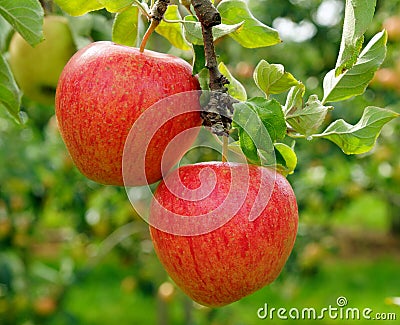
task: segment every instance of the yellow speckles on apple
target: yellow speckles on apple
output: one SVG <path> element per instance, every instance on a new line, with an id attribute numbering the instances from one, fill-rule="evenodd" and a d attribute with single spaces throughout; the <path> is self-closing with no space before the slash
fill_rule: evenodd
<path id="1" fill-rule="evenodd" d="M 252 293 L 275 280 L 281 271 L 292 249 L 297 232 L 298 216 L 296 199 L 290 185 L 284 177 L 271 169 L 256 166 L 231 163 L 201 163 L 181 167 L 168 175 L 166 180 L 162 181 L 155 193 L 155 198 L 161 205 L 152 204 L 150 211 L 150 231 L 156 253 L 169 274 L 178 286 L 195 301 L 206 306 L 219 307 L 236 301 Z M 225 217 L 226 223 L 201 234 L 175 234 L 180 225 L 179 222 L 172 222 L 170 213 L 180 213 L 198 219 L 199 224 L 208 224 L 211 220 L 200 217 L 208 214 L 207 218 L 216 218 Z M 183 188 L 193 188 L 201 171 L 210 169 L 215 173 L 217 182 L 208 196 L 195 203 L 182 192 Z M 265 207 L 254 221 L 249 221 L 249 214 L 259 193 L 265 196 Z M 170 231 L 155 226 L 158 218 L 174 225 L 174 229 Z M 245 193 L 244 202 L 240 202 L 240 210 L 235 207 L 240 193 Z M 238 177 L 238 186 L 231 186 L 231 175 Z M 227 205 L 220 209 L 222 201 Z M 268 188 L 272 182 L 273 188 Z M 269 190 L 273 191 L 269 197 Z M 247 182 L 241 179 L 249 179 Z M 183 227 L 185 231 L 189 228 Z"/>
<path id="2" fill-rule="evenodd" d="M 89 178 L 102 184 L 115 185 L 125 185 L 122 173 L 123 150 L 128 135 L 135 121 L 150 107 L 162 99 L 178 93 L 201 89 L 197 79 L 191 75 L 191 66 L 184 60 L 163 54 L 147 51 L 144 56 L 135 48 L 115 44 L 111 42 L 95 42 L 78 51 L 67 64 L 60 78 L 56 96 L 56 114 L 60 127 L 60 131 L 69 152 L 75 164 L 81 172 Z M 161 130 L 154 141 L 150 141 L 146 151 L 133 140 L 134 152 L 146 152 L 145 176 L 137 177 L 131 186 L 157 182 L 162 177 L 161 168 L 161 157 L 172 138 L 185 130 L 201 125 L 200 113 L 196 111 L 172 119 L 167 126 L 156 120 L 151 122 L 159 123 Z M 177 150 L 184 153 L 196 139 L 194 134 L 185 140 Z M 138 167 L 132 169 L 132 174 L 143 175 L 143 170 Z M 165 114 L 160 114 L 158 120 L 162 119 Z M 177 161 L 171 161 L 171 168 Z M 176 159 L 182 154 L 177 152 Z M 146 132 L 140 132 L 141 137 Z M 184 82 L 178 82 L 183 78 Z"/>

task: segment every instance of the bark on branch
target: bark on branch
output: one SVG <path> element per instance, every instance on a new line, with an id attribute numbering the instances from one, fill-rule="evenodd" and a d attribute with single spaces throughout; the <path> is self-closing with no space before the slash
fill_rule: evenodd
<path id="1" fill-rule="evenodd" d="M 162 20 L 165 13 L 167 9 L 169 4 L 170 4 L 170 0 L 158 0 L 154 5 L 151 11 L 151 18 L 159 22 Z"/>
<path id="2" fill-rule="evenodd" d="M 221 16 L 210 0 L 191 0 L 192 4 L 196 14 L 202 26 L 202 31 L 206 63 L 206 67 L 209 71 L 209 87 L 211 91 L 210 96 L 210 100 L 202 113 L 203 125 L 210 128 L 214 134 L 219 135 L 229 136 L 229 131 L 231 127 L 233 112 L 233 105 L 236 101 L 227 94 L 227 89 L 225 85 L 229 84 L 228 79 L 222 75 L 218 68 L 218 64 L 214 45 L 213 32 L 212 28 L 217 25 L 221 24 Z"/>

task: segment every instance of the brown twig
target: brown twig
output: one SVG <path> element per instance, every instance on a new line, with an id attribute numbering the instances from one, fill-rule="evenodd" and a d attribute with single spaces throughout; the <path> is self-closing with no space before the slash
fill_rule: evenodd
<path id="1" fill-rule="evenodd" d="M 192 0 L 191 2 L 198 18 L 202 26 L 202 31 L 204 47 L 204 51 L 206 60 L 206 67 L 209 71 L 209 87 L 211 91 L 210 95 L 210 99 L 206 107 L 203 108 L 202 117 L 204 126 L 209 127 L 214 134 L 228 137 L 231 127 L 233 112 L 233 103 L 238 102 L 227 94 L 227 89 L 225 85 L 229 84 L 228 79 L 222 75 L 218 68 L 217 55 L 216 57 L 212 28 L 217 25 L 221 24 L 221 17 L 218 11 L 209 0 Z"/>
<path id="2" fill-rule="evenodd" d="M 202 26 L 202 32 L 203 36 L 204 48 L 206 60 L 206 66 L 210 72 L 210 91 L 221 91 L 225 92 L 228 90 L 224 86 L 230 82 L 219 72 L 218 65 L 214 45 L 213 34 L 212 27 L 221 24 L 221 16 L 217 10 L 209 0 L 192 0 L 192 3 L 197 16 Z"/>
<path id="3" fill-rule="evenodd" d="M 53 13 L 54 10 L 53 5 L 53 1 L 45 0 L 39 0 L 40 3 L 43 9 L 45 14 L 49 14 Z"/>

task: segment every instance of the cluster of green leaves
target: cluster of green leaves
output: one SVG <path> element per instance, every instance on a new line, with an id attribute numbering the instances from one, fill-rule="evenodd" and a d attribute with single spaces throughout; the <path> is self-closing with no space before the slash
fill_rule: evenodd
<path id="1" fill-rule="evenodd" d="M 294 144 L 290 147 L 282 142 L 283 138 L 287 135 L 293 138 L 305 138 L 309 140 L 316 138 L 322 138 L 332 141 L 341 148 L 345 154 L 359 154 L 364 153 L 372 149 L 382 128 L 386 123 L 399 116 L 396 112 L 377 107 L 366 107 L 358 123 L 352 125 L 341 119 L 335 121 L 328 125 L 324 131 L 317 133 L 323 125 L 328 112 L 334 108 L 327 103 L 342 101 L 364 93 L 373 76 L 384 60 L 386 53 L 387 32 L 383 31 L 376 34 L 362 50 L 364 35 L 373 18 L 376 2 L 354 1 L 346 1 L 345 14 L 341 45 L 335 68 L 327 73 L 323 82 L 323 98 L 319 99 L 314 93 L 304 100 L 305 88 L 303 83 L 297 80 L 279 64 L 271 64 L 264 60 L 259 63 L 254 72 L 254 80 L 259 89 L 265 94 L 265 98 L 252 99 L 235 105 L 234 126 L 239 129 L 239 145 L 250 161 L 257 164 L 271 164 L 271 159 L 261 159 L 267 155 L 277 157 L 274 163 L 283 173 L 288 174 L 293 172 L 297 161 L 293 148 Z M 260 126 L 264 125 L 268 132 L 270 138 L 263 138 L 263 143 L 259 144 L 260 128 L 250 127 L 245 128 L 241 125 L 243 112 L 251 110 L 258 116 Z M 284 93 L 288 91 L 286 102 L 283 106 L 274 99 L 270 99 L 272 95 Z M 266 143 L 274 143 L 269 148 L 270 152 L 265 152 Z"/>

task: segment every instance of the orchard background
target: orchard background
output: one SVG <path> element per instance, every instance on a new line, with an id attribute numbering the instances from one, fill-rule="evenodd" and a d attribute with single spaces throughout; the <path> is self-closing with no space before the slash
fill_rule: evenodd
<path id="1" fill-rule="evenodd" d="M 75 168 L 60 137 L 54 115 L 54 105 L 23 96 L 19 113 L 9 113 L 0 105 L 0 324 L 214 324 L 258 324 L 257 310 L 266 303 L 274 307 L 313 307 L 318 309 L 335 304 L 337 297 L 344 296 L 349 300 L 349 307 L 370 308 L 377 312 L 396 312 L 400 318 L 400 309 L 391 298 L 400 295 L 400 155 L 398 149 L 400 122 L 397 118 L 385 126 L 373 151 L 359 156 L 346 156 L 330 141 L 297 141 L 298 165 L 294 175 L 287 176 L 296 194 L 299 206 L 300 224 L 294 251 L 277 281 L 254 294 L 226 307 L 211 310 L 194 304 L 171 282 L 155 256 L 145 223 L 135 213 L 123 188 L 100 185 L 86 179 Z M 340 43 L 345 1 L 335 0 L 311 1 L 250 1 L 248 6 L 259 20 L 278 30 L 283 43 L 261 49 L 245 49 L 226 36 L 215 43 L 218 59 L 224 62 L 235 77 L 243 83 L 252 97 L 260 94 L 252 79 L 254 69 L 260 59 L 282 64 L 313 93 L 322 94 L 322 77 L 334 66 Z M 399 113 L 400 71 L 400 1 L 378 1 L 374 19 L 366 34 L 367 41 L 384 27 L 388 32 L 388 51 L 384 62 L 371 85 L 364 94 L 337 104 L 327 119 L 344 118 L 353 125 L 361 115 L 359 108 L 371 105 L 390 108 Z M 77 17 L 69 16 L 52 2 L 44 1 L 45 8 L 68 19 L 75 46 L 79 48 L 93 41 L 123 37 L 111 33 L 114 15 L 102 9 Z M 177 49 L 161 36 L 153 32 L 145 48 L 176 55 L 191 61 L 191 52 Z M 10 57 L 9 48 L 13 29 L 1 18 L 0 23 L 0 51 L 6 59 Z M 220 159 L 212 150 L 189 152 L 185 159 L 192 162 Z M 36 61 L 38 71 L 54 64 L 43 56 Z M 60 35 L 48 49 L 66 40 Z M 12 117 L 23 120 L 23 125 L 17 124 Z M 326 319 L 323 324 L 340 322 Z M 264 320 L 274 324 L 280 320 Z"/>

